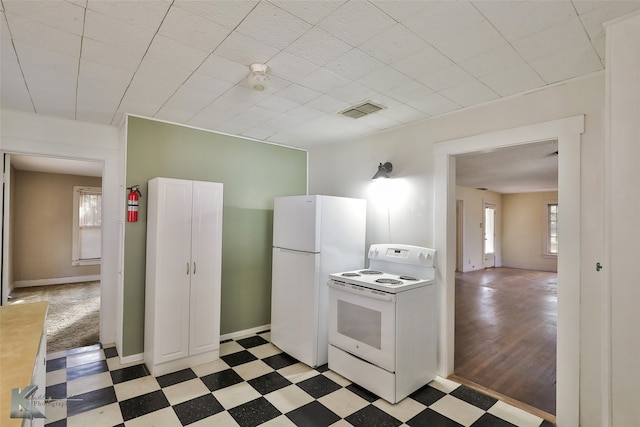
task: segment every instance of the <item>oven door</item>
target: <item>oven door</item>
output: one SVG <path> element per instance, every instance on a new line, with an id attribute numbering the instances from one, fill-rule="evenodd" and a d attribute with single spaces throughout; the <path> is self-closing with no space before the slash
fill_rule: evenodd
<path id="1" fill-rule="evenodd" d="M 395 372 L 395 306 L 396 295 L 377 291 L 362 287 L 331 280 L 328 282 L 329 290 L 329 340 L 330 344 L 384 369 L 390 372 Z"/>

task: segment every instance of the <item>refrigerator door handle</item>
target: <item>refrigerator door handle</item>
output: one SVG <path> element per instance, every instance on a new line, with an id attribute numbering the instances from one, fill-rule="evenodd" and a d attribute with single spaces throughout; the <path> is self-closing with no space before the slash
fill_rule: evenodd
<path id="1" fill-rule="evenodd" d="M 303 251 L 295 250 L 291 249 L 287 249 L 279 247 L 275 247 L 275 249 L 279 251 L 284 252 L 299 254 L 310 255 L 314 255 L 318 253 Z"/>

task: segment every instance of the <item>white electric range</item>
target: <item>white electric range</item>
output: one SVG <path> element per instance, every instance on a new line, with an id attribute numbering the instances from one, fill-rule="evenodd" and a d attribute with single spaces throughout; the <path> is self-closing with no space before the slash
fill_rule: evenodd
<path id="1" fill-rule="evenodd" d="M 350 285 L 363 287 L 389 293 L 403 292 L 414 288 L 432 284 L 435 279 L 435 266 L 434 266 L 436 251 L 432 249 L 408 245 L 376 244 L 371 246 L 368 252 L 369 268 L 339 273 L 330 274 L 330 280 Z"/>
<path id="2" fill-rule="evenodd" d="M 345 272 L 330 274 L 329 287 L 329 368 L 392 403 L 396 403 L 436 377 L 437 332 L 437 294 L 435 260 L 436 250 L 409 245 L 389 244 L 376 244 L 371 246 L 368 253 L 369 268 Z"/>

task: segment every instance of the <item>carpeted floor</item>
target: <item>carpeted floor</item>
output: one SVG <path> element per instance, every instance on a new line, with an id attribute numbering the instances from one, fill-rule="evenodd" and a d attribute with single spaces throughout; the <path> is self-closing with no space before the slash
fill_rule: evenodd
<path id="1" fill-rule="evenodd" d="M 100 281 L 95 282 L 89 282 L 21 288 L 15 288 L 11 295 L 10 304 L 43 301 L 48 301 L 49 305 L 47 317 L 47 353 L 50 353 L 99 343 Z"/>

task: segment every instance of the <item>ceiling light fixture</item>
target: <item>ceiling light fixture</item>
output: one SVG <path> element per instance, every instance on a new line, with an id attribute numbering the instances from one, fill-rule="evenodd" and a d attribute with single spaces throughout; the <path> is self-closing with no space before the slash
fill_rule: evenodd
<path id="1" fill-rule="evenodd" d="M 382 163 L 379 164 L 378 169 L 376 173 L 371 180 L 384 179 L 390 178 L 389 174 L 393 169 L 392 164 L 389 162 L 385 162 L 384 164 Z"/>
<path id="2" fill-rule="evenodd" d="M 258 63 L 254 63 L 249 66 L 251 71 L 247 79 L 248 83 L 252 89 L 258 91 L 262 91 L 268 88 L 269 82 L 269 77 L 267 73 L 269 71 L 269 67 L 265 64 Z"/>

